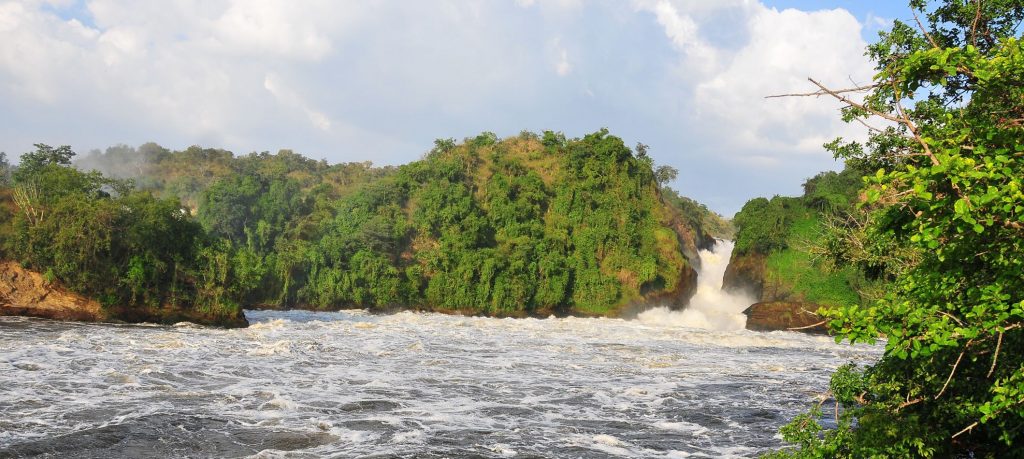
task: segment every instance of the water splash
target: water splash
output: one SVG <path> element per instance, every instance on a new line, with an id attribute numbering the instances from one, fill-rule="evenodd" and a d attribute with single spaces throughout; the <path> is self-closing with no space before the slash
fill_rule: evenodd
<path id="1" fill-rule="evenodd" d="M 734 246 L 732 241 L 719 240 L 710 251 L 700 250 L 701 268 L 698 272 L 698 282 L 697 291 L 686 309 L 681 311 L 673 311 L 666 307 L 653 308 L 638 315 L 638 320 L 644 323 L 687 327 L 721 331 L 741 330 L 745 328 L 746 316 L 741 312 L 757 301 L 748 296 L 740 294 L 735 294 L 722 290 L 723 277 Z"/>
<path id="2" fill-rule="evenodd" d="M 812 395 L 827 389 L 829 373 L 846 362 L 873 362 L 883 347 L 838 345 L 829 337 L 786 332 L 716 331 L 609 318 L 504 319 L 412 313 L 374 315 L 367 312 L 246 311 L 252 326 L 246 329 L 86 324 L 0 316 L 0 457 L 50 456 L 57 457 L 547 457 L 755 457 L 781 446 L 776 429 L 809 405 Z"/>

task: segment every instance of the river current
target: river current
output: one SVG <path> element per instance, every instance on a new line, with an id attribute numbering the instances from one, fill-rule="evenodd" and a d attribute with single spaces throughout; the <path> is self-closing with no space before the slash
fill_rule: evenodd
<path id="1" fill-rule="evenodd" d="M 829 337 L 783 332 L 761 333 L 742 330 L 742 299 L 731 298 L 717 289 L 731 245 L 720 243 L 718 253 L 702 252 L 701 288 L 688 311 L 651 310 L 632 320 L 567 318 L 497 319 L 414 313 L 375 315 L 365 312 L 247 311 L 250 328 L 227 330 L 183 324 L 168 326 L 69 323 L 0 316 L 0 457 L 459 457 L 753 457 L 782 445 L 776 430 L 826 390 L 830 371 L 847 362 L 870 363 L 880 355 L 877 347 L 838 345 Z"/>

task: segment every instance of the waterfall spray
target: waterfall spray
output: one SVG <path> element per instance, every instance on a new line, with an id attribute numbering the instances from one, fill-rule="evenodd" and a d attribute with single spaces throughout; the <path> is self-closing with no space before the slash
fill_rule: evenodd
<path id="1" fill-rule="evenodd" d="M 723 277 L 734 246 L 732 241 L 719 240 L 711 250 L 703 250 L 699 252 L 701 267 L 698 273 L 698 283 L 697 290 L 686 309 L 674 312 L 666 307 L 653 308 L 638 315 L 638 320 L 645 323 L 706 329 L 724 331 L 745 329 L 746 316 L 741 312 L 757 301 L 746 295 L 730 293 L 722 290 Z"/>

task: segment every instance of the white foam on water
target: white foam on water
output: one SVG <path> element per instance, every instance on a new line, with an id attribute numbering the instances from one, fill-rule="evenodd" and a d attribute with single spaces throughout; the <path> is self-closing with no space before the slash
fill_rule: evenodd
<path id="1" fill-rule="evenodd" d="M 279 354 L 289 354 L 291 351 L 291 342 L 287 340 L 280 340 L 270 343 L 259 343 L 256 347 L 249 350 L 248 354 L 252 356 L 267 356 Z"/>
<path id="2" fill-rule="evenodd" d="M 486 450 L 487 449 L 501 457 L 514 457 L 518 454 L 517 451 L 511 448 L 510 445 L 498 443 L 496 444 L 486 446 Z"/>
<path id="3" fill-rule="evenodd" d="M 176 432 L 155 432 L 166 438 L 198 438 L 215 433 L 241 449 L 217 454 L 200 450 L 176 454 L 275 457 L 293 449 L 301 456 L 539 456 L 576 457 L 601 454 L 623 457 L 754 457 L 779 444 L 777 429 L 826 390 L 830 371 L 846 362 L 871 362 L 881 353 L 878 347 L 837 345 L 829 338 L 785 332 L 773 333 L 693 328 L 689 325 L 640 320 L 564 318 L 514 320 L 412 313 L 376 315 L 356 310 L 336 312 L 282 311 L 247 311 L 252 327 L 235 330 L 198 327 L 136 327 L 0 318 L 0 455 L 34 439 L 51 444 L 66 435 L 91 435 L 92 429 L 166 429 L 158 420 L 173 416 Z M 325 439 L 245 447 L 247 438 L 270 438 L 283 432 L 301 438 Z M 151 445 L 158 455 L 174 456 L 173 443 Z M 85 455 L 120 456 L 128 454 L 114 446 Z"/>
<path id="4" fill-rule="evenodd" d="M 677 422 L 661 421 L 654 424 L 657 428 L 672 431 L 685 432 L 695 437 L 703 435 L 709 432 L 707 428 L 698 424 L 683 421 Z"/>

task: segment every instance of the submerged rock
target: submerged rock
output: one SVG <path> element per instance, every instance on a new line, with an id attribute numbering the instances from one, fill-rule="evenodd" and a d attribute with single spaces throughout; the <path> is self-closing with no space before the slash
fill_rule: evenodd
<path id="1" fill-rule="evenodd" d="M 824 319 L 814 312 L 821 306 L 813 303 L 777 301 L 755 303 L 743 312 L 747 317 L 746 328 L 755 331 L 767 331 L 786 330 L 810 333 L 826 334 L 827 330 Z"/>

